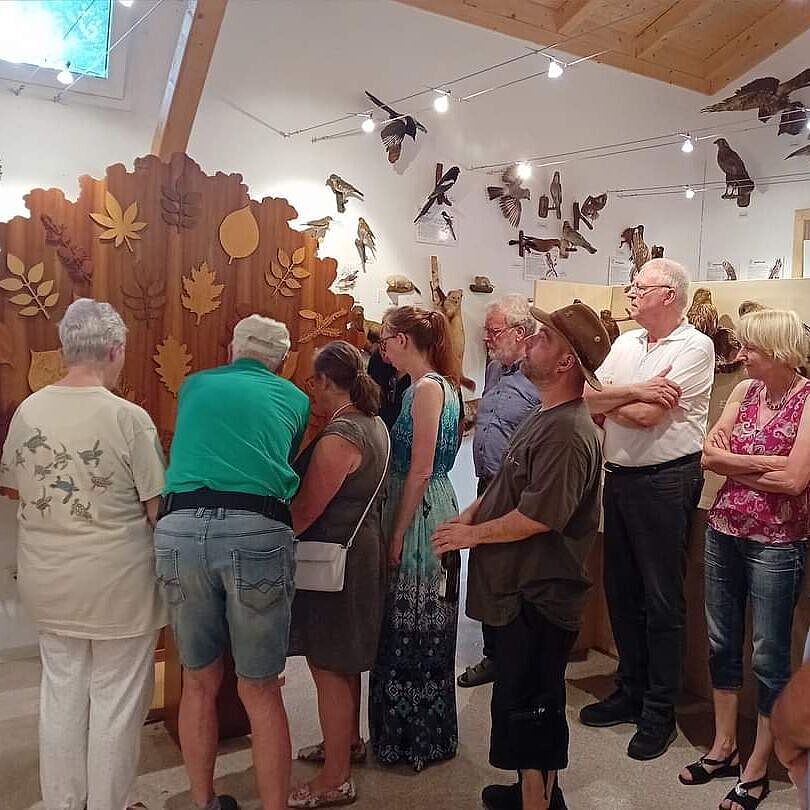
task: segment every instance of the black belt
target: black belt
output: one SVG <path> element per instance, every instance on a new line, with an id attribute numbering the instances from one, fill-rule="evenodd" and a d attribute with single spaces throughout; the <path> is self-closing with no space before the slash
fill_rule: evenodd
<path id="1" fill-rule="evenodd" d="M 218 508 L 251 511 L 291 526 L 291 518 L 288 504 L 274 497 L 251 494 L 219 491 L 204 488 L 182 493 L 170 493 L 161 499 L 160 517 L 162 517 L 178 510 L 203 508 L 214 509 Z"/>
<path id="2" fill-rule="evenodd" d="M 656 464 L 636 467 L 617 465 L 610 462 L 605 462 L 604 467 L 606 471 L 612 473 L 620 475 L 639 474 L 654 474 L 669 469 L 688 465 L 699 461 L 701 457 L 701 453 L 697 452 L 685 456 Z"/>

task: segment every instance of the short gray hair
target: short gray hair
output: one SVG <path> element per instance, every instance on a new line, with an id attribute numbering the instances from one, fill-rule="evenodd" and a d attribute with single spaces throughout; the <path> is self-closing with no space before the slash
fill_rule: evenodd
<path id="1" fill-rule="evenodd" d="M 67 366 L 102 363 L 108 360 L 110 351 L 115 347 L 125 345 L 127 328 L 118 312 L 109 303 L 87 298 L 80 298 L 71 303 L 66 310 L 58 327 L 64 362 Z"/>
<path id="2" fill-rule="evenodd" d="M 647 269 L 656 271 L 661 277 L 663 282 L 674 290 L 676 298 L 676 302 L 683 312 L 688 307 L 688 296 L 690 280 L 689 272 L 682 264 L 666 258 L 652 259 L 643 265 L 642 270 Z"/>
<path id="3" fill-rule="evenodd" d="M 285 324 L 257 314 L 252 314 L 238 322 L 234 328 L 232 343 L 232 355 L 234 360 L 245 358 L 255 359 L 263 364 L 272 371 L 276 371 L 283 361 L 289 351 L 291 343 L 288 330 Z"/>
<path id="4" fill-rule="evenodd" d="M 537 321 L 531 316 L 529 300 L 524 296 L 519 294 L 508 294 L 487 307 L 486 314 L 494 312 L 502 312 L 508 327 L 522 327 L 526 336 L 533 335 L 537 327 Z"/>

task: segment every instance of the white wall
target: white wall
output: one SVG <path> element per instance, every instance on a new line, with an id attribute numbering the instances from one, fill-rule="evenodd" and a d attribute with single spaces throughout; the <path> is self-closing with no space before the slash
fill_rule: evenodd
<path id="1" fill-rule="evenodd" d="M 359 264 L 354 244 L 358 214 L 366 218 L 378 237 L 378 258 L 358 285 L 356 296 L 374 318 L 392 303 L 384 292 L 386 274 L 404 273 L 428 293 L 429 255 L 438 254 L 445 288 L 464 288 L 468 343 L 466 373 L 481 381 L 484 355 L 478 336 L 484 308 L 495 296 L 473 295 L 467 288 L 474 275 L 489 275 L 497 293 L 533 290 L 514 266 L 517 252 L 505 243 L 516 235 L 485 197 L 484 187 L 498 178 L 467 167 L 630 140 L 696 127 L 752 119 L 750 112 L 702 117 L 698 110 L 710 101 L 703 96 L 596 64 L 582 64 L 557 82 L 537 78 L 466 104 L 455 104 L 444 118 L 428 110 L 419 116 L 430 129 L 393 169 L 387 162 L 378 135 L 359 135 L 312 144 L 310 134 L 283 139 L 238 109 L 286 131 L 366 108 L 364 87 L 383 98 L 400 96 L 519 54 L 526 43 L 382 0 L 247 0 L 229 5 L 188 151 L 207 171 L 241 172 L 255 200 L 269 194 L 287 197 L 304 220 L 329 214 L 338 218 L 320 251 L 346 266 Z M 129 70 L 128 111 L 101 109 L 70 101 L 65 104 L 0 92 L 0 153 L 6 169 L 0 185 L 0 218 L 26 212 L 19 197 L 32 187 L 58 186 L 75 195 L 81 173 L 101 174 L 107 164 L 131 161 L 148 151 L 183 4 L 166 3 L 138 33 Z M 752 257 L 791 256 L 793 209 L 810 206 L 810 185 L 776 186 L 756 194 L 744 217 L 715 191 L 689 202 L 683 196 L 611 198 L 594 231 L 585 233 L 599 251 L 592 257 L 580 252 L 561 265 L 571 279 L 605 283 L 609 257 L 617 251 L 620 230 L 643 222 L 649 243 L 664 243 L 668 254 L 695 270 L 709 258 L 727 258 L 738 265 Z M 702 181 L 705 165 L 710 179 L 721 179 L 710 141 L 688 157 L 675 147 L 561 165 L 566 216 L 573 200 L 610 189 Z M 453 192 L 460 239 L 457 248 L 417 245 L 412 220 L 432 185 L 435 162 L 460 165 L 464 173 Z M 783 163 L 791 145 L 773 129 L 728 137 L 756 176 L 809 168 L 807 159 Z M 810 35 L 806 34 L 750 74 L 788 77 L 805 67 Z M 537 220 L 537 197 L 547 190 L 553 168 L 536 170 L 522 225 L 529 234 L 556 236 L 557 219 Z M 471 92 L 540 70 L 546 61 L 535 56 L 507 69 L 469 81 L 456 90 Z M 323 180 L 335 171 L 367 193 L 365 203 L 350 202 L 345 216 L 335 214 L 334 198 Z M 475 490 L 467 441 L 453 476 L 461 503 L 471 500 Z M 26 643 L 24 624 L 5 618 L 0 604 L 0 648 Z M 8 508 L 0 508 L 1 570 L 13 528 Z M 429 96 L 402 107 L 411 112 L 431 106 Z"/>

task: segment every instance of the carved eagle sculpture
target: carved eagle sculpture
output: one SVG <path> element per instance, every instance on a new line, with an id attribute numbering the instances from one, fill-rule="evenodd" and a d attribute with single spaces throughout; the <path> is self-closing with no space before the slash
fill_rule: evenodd
<path id="1" fill-rule="evenodd" d="M 774 115 L 790 106 L 790 95 L 797 90 L 810 86 L 810 67 L 783 83 L 777 77 L 761 77 L 746 84 L 737 90 L 733 96 L 728 97 L 717 103 L 702 109 L 701 112 L 743 111 L 757 109 L 760 120 L 765 123 Z"/>
<path id="2" fill-rule="evenodd" d="M 709 290 L 704 288 L 698 288 L 694 293 L 691 305 L 687 313 L 687 320 L 699 330 L 712 339 L 715 350 L 715 373 L 730 373 L 739 369 L 742 364 L 737 358 L 741 345 L 735 334 L 731 320 L 726 316 L 720 317 Z"/>

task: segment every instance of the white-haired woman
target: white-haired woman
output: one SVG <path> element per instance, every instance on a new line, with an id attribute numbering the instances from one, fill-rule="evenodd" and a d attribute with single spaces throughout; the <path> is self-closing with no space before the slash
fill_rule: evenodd
<path id="1" fill-rule="evenodd" d="M 718 421 L 708 434 L 703 451 L 703 467 L 727 477 L 709 514 L 705 551 L 705 595 L 716 728 L 714 741 L 709 753 L 680 772 L 680 781 L 686 785 L 702 784 L 719 777 L 738 777 L 738 782 L 721 803 L 722 810 L 753 810 L 769 793 L 767 766 L 773 746 L 769 719 L 774 702 L 790 678 L 793 613 L 802 582 L 810 517 L 808 486 L 810 482 L 810 382 L 796 370 L 807 361 L 807 341 L 802 322 L 794 312 L 769 310 L 744 315 L 739 324 L 740 355 L 749 377 L 735 388 Z M 753 620 L 753 670 L 758 682 L 758 720 L 755 747 L 741 774 L 736 732 L 738 695 L 742 685 L 746 605 L 750 600 Z"/>
<path id="2" fill-rule="evenodd" d="M 166 622 L 155 574 L 152 531 L 164 477 L 164 465 L 156 428 L 144 409 L 111 393 L 124 364 L 126 328 L 119 314 L 107 303 L 81 298 L 69 306 L 58 328 L 67 375 L 25 399 L 13 416 L 2 454 L 2 486 L 18 496 L 18 584 L 23 605 L 38 626 L 42 669 L 40 709 L 40 776 L 44 805 L 49 810 L 124 810 L 136 777 L 141 729 L 152 697 L 153 655 L 157 632 Z"/>

